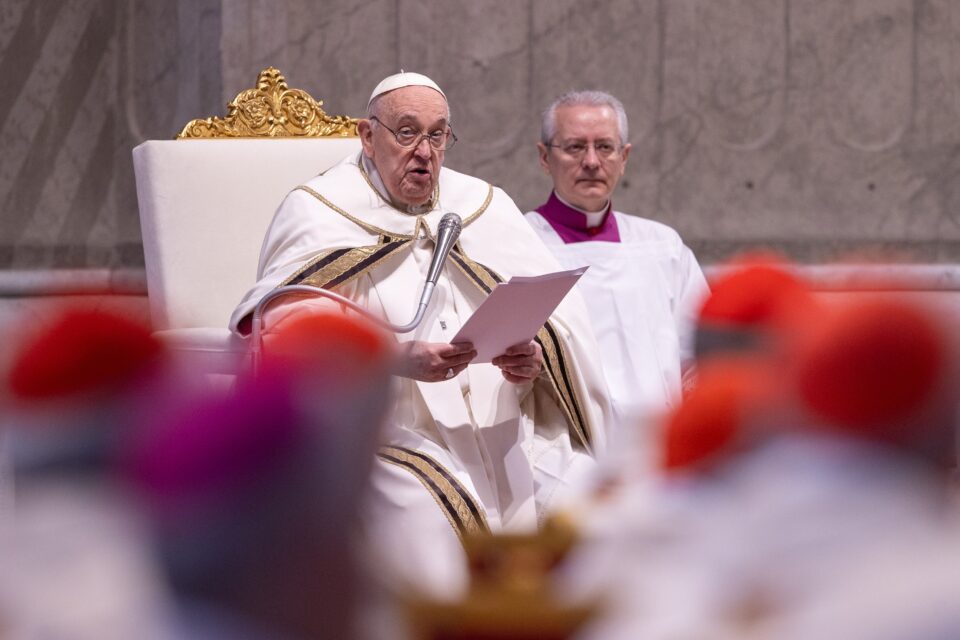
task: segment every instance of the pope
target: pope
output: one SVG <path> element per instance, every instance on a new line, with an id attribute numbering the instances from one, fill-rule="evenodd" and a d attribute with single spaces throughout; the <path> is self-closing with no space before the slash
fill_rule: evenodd
<path id="1" fill-rule="evenodd" d="M 580 297 L 569 295 L 532 342 L 513 346 L 489 363 L 475 363 L 473 345 L 449 343 L 498 282 L 516 275 L 537 275 L 561 269 L 524 219 L 514 203 L 501 189 L 444 167 L 445 152 L 456 142 L 446 95 L 434 81 L 420 74 L 400 72 L 385 79 L 372 91 L 365 118 L 358 125 L 363 150 L 292 191 L 280 206 L 264 238 L 257 282 L 234 312 L 230 327 L 242 334 L 249 330 L 250 315 L 260 299 L 281 285 L 299 284 L 336 291 L 393 324 L 404 324 L 413 316 L 435 246 L 439 221 L 449 211 L 462 216 L 462 232 L 443 269 L 424 319 L 412 333 L 397 335 L 392 416 L 382 434 L 367 510 L 372 547 L 385 574 L 445 593 L 465 583 L 461 538 L 475 532 L 534 529 L 565 491 L 586 475 L 605 443 L 610 411 L 604 379 L 596 361 L 598 349 Z M 329 300 L 297 300 L 278 303 L 263 314 L 267 333 L 289 314 L 313 305 L 330 306 Z"/>

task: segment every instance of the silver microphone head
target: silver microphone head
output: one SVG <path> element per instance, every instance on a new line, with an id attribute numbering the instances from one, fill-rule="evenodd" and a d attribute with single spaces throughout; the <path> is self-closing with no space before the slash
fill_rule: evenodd
<path id="1" fill-rule="evenodd" d="M 438 240 L 442 237 L 445 231 L 449 229 L 453 234 L 454 240 L 458 237 L 462 227 L 462 221 L 460 216 L 457 213 L 449 212 L 443 215 L 438 225 Z"/>
<path id="2" fill-rule="evenodd" d="M 462 222 L 458 214 L 449 212 L 442 217 L 437 228 L 436 244 L 432 261 L 428 270 L 427 282 L 436 283 L 445 260 L 451 249 L 458 239 L 461 230 Z"/>

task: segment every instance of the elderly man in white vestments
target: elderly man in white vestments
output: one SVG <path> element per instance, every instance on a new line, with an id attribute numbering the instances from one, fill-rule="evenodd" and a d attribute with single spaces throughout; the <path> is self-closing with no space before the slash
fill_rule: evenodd
<path id="1" fill-rule="evenodd" d="M 577 285 L 585 298 L 601 350 L 603 367 L 615 406 L 623 416 L 633 419 L 663 412 L 680 400 L 683 376 L 692 363 L 692 327 L 697 308 L 707 292 L 706 282 L 694 255 L 674 230 L 662 223 L 613 210 L 611 196 L 625 170 L 630 150 L 627 118 L 621 102 L 612 95 L 597 91 L 568 92 L 553 102 L 543 113 L 539 154 L 541 167 L 553 180 L 553 191 L 548 201 L 525 217 L 564 267 L 591 266 Z"/>
<path id="2" fill-rule="evenodd" d="M 337 291 L 391 322 L 400 325 L 411 319 L 434 251 L 438 222 L 447 211 L 461 215 L 463 231 L 445 266 L 422 324 L 410 334 L 399 334 L 394 406 L 374 471 L 368 521 L 379 569 L 424 588 L 450 593 L 464 582 L 461 540 L 469 532 L 534 529 L 558 498 L 591 468 L 594 454 L 603 449 L 610 408 L 603 376 L 597 367 L 597 347 L 583 305 L 576 293 L 568 296 L 531 343 L 513 346 L 490 364 L 470 363 L 476 353 L 471 345 L 449 343 L 498 281 L 517 275 L 536 275 L 561 269 L 505 193 L 480 180 L 443 168 L 444 153 L 455 141 L 446 96 L 432 80 L 419 74 L 401 72 L 382 81 L 371 94 L 367 117 L 358 124 L 363 150 L 289 193 L 278 210 L 262 245 L 258 281 L 234 313 L 230 327 L 244 334 L 257 301 L 278 286 L 298 283 Z M 264 316 L 268 332 L 296 309 L 332 302 L 299 299 L 272 307 Z"/>

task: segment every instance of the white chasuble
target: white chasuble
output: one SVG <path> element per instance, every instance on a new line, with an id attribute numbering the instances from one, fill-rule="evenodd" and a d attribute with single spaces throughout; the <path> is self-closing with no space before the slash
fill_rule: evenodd
<path id="1" fill-rule="evenodd" d="M 449 342 L 500 278 L 548 273 L 561 268 L 505 193 L 478 180 L 445 168 L 440 172 L 439 194 L 431 211 L 415 216 L 395 209 L 376 193 L 355 155 L 291 192 L 280 206 L 268 230 L 261 253 L 258 281 L 234 312 L 230 328 L 242 333 L 243 323 L 263 296 L 282 284 L 310 284 L 336 290 L 395 324 L 405 324 L 413 318 L 433 252 L 437 226 L 444 213 L 456 212 L 464 221 L 457 247 L 447 261 L 423 321 L 413 332 L 396 335 L 397 341 Z M 533 528 L 564 490 L 586 472 L 591 456 L 604 450 L 611 409 L 598 359 L 598 349 L 581 299 L 574 292 L 561 303 L 540 336 L 548 362 L 537 381 L 520 386 L 507 382 L 493 364 L 471 364 L 455 379 L 431 383 L 402 378 L 395 379 L 395 404 L 381 442 L 395 449 L 383 460 L 430 476 L 437 484 L 451 476 L 467 494 L 459 510 L 468 517 L 475 500 L 481 524 L 495 531 Z M 461 523 L 457 513 L 443 514 L 435 504 L 436 518 L 459 537 Z M 383 480 L 388 495 L 389 483 L 400 479 L 396 469 L 375 470 L 374 485 Z M 405 490 L 386 496 L 403 513 Z M 284 310 L 283 305 L 265 315 L 267 325 Z M 289 305 L 324 304 L 299 300 Z M 408 493 L 414 501 L 415 486 Z"/>

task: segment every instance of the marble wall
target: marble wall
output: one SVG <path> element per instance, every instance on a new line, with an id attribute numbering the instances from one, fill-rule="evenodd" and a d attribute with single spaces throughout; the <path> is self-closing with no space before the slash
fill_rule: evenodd
<path id="1" fill-rule="evenodd" d="M 877 254 L 917 262 L 954 262 L 960 256 L 960 3 L 949 0 L 63 0 L 0 0 L 0 74 L 6 87 L 0 98 L 0 268 L 135 267 L 142 263 L 129 149 L 143 139 L 172 137 L 191 118 L 223 113 L 223 105 L 270 64 L 281 69 L 290 83 L 324 99 L 328 112 L 360 115 L 373 84 L 400 68 L 431 74 L 449 93 L 459 144 L 448 154 L 448 165 L 502 185 L 525 209 L 545 200 L 550 185 L 537 165 L 535 147 L 540 109 L 555 95 L 570 88 L 602 88 L 617 94 L 627 106 L 634 150 L 616 202 L 619 208 L 676 226 L 707 264 L 746 248 L 775 247 L 804 262 Z"/>
<path id="2" fill-rule="evenodd" d="M 159 2 L 112 0 L 0 0 L 0 72 L 4 90 L 0 94 L 0 257 L 0 269 L 135 267 L 143 264 L 131 154 L 132 147 L 148 138 L 171 138 L 190 117 L 222 110 L 220 55 L 221 6 L 219 0 L 166 0 Z"/>

